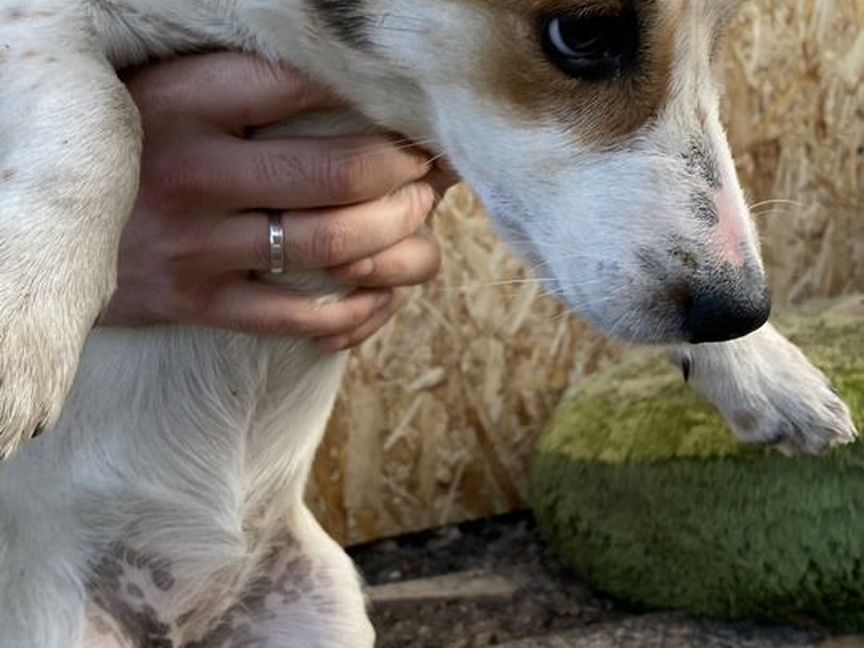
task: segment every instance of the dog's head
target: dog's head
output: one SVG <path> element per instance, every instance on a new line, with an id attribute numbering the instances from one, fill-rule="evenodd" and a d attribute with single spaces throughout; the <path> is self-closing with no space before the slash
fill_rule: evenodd
<path id="1" fill-rule="evenodd" d="M 314 24 L 333 38 L 356 82 L 348 91 L 375 119 L 437 145 L 481 196 L 505 236 L 570 307 L 609 334 L 644 343 L 721 341 L 744 335 L 764 324 L 770 305 L 758 243 L 718 115 L 719 56 L 723 32 L 737 0 L 307 0 Z"/>

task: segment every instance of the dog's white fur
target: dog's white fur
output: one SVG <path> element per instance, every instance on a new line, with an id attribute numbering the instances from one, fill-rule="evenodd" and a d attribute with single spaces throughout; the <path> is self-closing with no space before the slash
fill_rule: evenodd
<path id="1" fill-rule="evenodd" d="M 340 381 L 345 359 L 321 356 L 309 342 L 260 339 L 213 331 L 167 326 L 144 331 L 96 330 L 89 337 L 69 396 L 60 412 L 85 335 L 112 290 L 117 242 L 136 190 L 139 131 L 135 112 L 113 69 L 202 46 L 247 50 L 292 64 L 339 89 L 368 121 L 434 143 L 482 196 L 505 236 L 547 276 L 551 289 L 604 331 L 644 342 L 681 343 L 674 313 L 646 304 L 686 274 L 686 266 L 661 256 L 646 264 L 643 251 L 663 250 L 672 239 L 715 264 L 736 254 L 761 271 L 757 244 L 717 114 L 717 100 L 708 50 L 726 3 L 706 0 L 659 0 L 676 19 L 672 82 L 662 111 L 624 141 L 603 147 L 544 113 L 527 118 L 480 90 L 498 21 L 514 21 L 514 10 L 482 0 L 366 0 L 368 51 L 344 44 L 299 0 L 0 0 L 0 178 L 0 432 L 8 438 L 45 421 L 57 423 L 0 467 L 0 648 L 114 648 L 141 645 L 296 647 L 372 645 L 373 635 L 350 560 L 316 523 L 302 501 L 304 485 Z M 825 380 L 790 343 L 768 326 L 743 339 L 722 344 L 676 348 L 672 353 L 689 367 L 694 385 L 718 406 L 740 438 L 814 452 L 855 437 L 849 414 Z M 690 213 L 690 190 L 701 181 L 680 160 L 693 135 L 709 140 L 723 180 L 719 227 L 709 228 Z M 296 276 L 284 281 L 325 295 L 333 288 L 320 278 Z"/>

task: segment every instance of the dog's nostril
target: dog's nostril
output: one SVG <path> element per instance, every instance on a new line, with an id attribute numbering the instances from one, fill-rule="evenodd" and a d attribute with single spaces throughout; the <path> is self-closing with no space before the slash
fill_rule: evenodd
<path id="1" fill-rule="evenodd" d="M 762 281 L 757 286 L 747 287 L 739 286 L 732 290 L 708 289 L 696 290 L 685 307 L 684 318 L 684 330 L 686 338 L 692 343 L 722 342 L 742 337 L 762 327 L 767 321 L 771 312 L 771 301 L 770 292 Z"/>

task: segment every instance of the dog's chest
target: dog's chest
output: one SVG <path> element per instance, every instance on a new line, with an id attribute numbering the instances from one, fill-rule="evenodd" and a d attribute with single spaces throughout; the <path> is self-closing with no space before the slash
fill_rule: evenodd
<path id="1" fill-rule="evenodd" d="M 143 636 L 154 646 L 186 645 L 208 632 L 240 642 L 250 624 L 243 621 L 245 611 L 254 610 L 263 615 L 275 605 L 289 605 L 309 575 L 291 540 L 284 537 L 293 509 L 300 505 L 304 484 L 341 378 L 344 356 L 321 356 L 310 342 L 254 339 L 242 336 L 177 328 L 162 336 L 101 329 L 94 334 L 79 377 L 79 389 L 100 376 L 88 360 L 94 357 L 119 367 L 112 354 L 122 352 L 137 371 L 118 373 L 111 382 L 116 390 L 133 393 L 142 378 L 166 389 L 166 402 L 184 403 L 181 408 L 164 413 L 152 407 L 136 415 L 136 424 L 148 432 L 129 438 L 122 421 L 109 429 L 87 430 L 68 465 L 84 462 L 80 472 L 93 476 L 88 445 L 97 438 L 123 451 L 114 457 L 122 481 L 113 488 L 107 483 L 105 493 L 139 513 L 114 519 L 112 511 L 127 510 L 119 505 L 84 510 L 85 517 L 104 530 L 111 543 L 90 557 L 88 645 L 137 646 Z M 179 462 L 174 450 L 181 443 L 195 452 L 195 462 Z M 220 415 L 203 419 L 203 408 L 216 397 Z M 89 506 L 95 482 L 91 477 L 81 491 L 90 493 L 79 506 Z M 207 540 L 206 557 L 199 554 L 202 548 L 187 541 L 191 537 Z M 186 424 L 174 415 L 191 416 Z M 124 643 L 126 636 L 135 637 L 138 642 Z M 115 408 L 107 419 L 116 422 Z M 97 400 L 87 408 L 104 406 Z M 142 514 L 149 523 L 139 524 Z"/>

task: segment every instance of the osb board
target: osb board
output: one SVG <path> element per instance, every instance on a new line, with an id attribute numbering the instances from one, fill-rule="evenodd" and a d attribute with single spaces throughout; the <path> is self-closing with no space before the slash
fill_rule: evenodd
<path id="1" fill-rule="evenodd" d="M 607 360 L 616 350 L 545 297 L 490 230 L 477 202 L 464 189 L 450 196 L 436 221 L 446 258 L 440 279 L 415 294 L 407 308 L 385 332 L 354 355 L 350 372 L 313 476 L 310 499 L 321 520 L 341 541 L 356 542 L 511 510 L 524 504 L 527 467 L 534 441 L 565 386 Z M 766 257 L 779 301 L 833 295 L 864 287 L 864 54 L 864 0 L 763 0 L 747 3 L 733 30 L 728 61 L 727 123 L 746 187 L 760 216 Z"/>
<path id="2" fill-rule="evenodd" d="M 736 25 L 729 54 L 726 121 L 745 185 L 757 204 L 766 260 L 776 295 L 783 300 L 795 301 L 847 292 L 864 286 L 864 82 L 864 0 L 765 0 L 748 3 Z M 765 204 L 776 199 L 792 201 Z"/>

